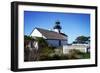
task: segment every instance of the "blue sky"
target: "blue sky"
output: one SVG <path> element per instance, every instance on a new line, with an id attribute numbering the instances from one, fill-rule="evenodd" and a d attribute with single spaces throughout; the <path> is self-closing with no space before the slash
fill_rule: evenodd
<path id="1" fill-rule="evenodd" d="M 68 34 L 68 41 L 69 43 L 73 42 L 76 38 L 77 37 L 82 35 L 86 36 L 90 36 L 90 14 L 86 14 L 72 13 L 62 13 L 58 12 L 60 13 L 56 12 L 44 12 L 24 11 L 24 35 L 30 35 L 30 34 L 35 27 L 37 27 L 47 29 L 51 29 L 53 30 L 54 25 L 55 27 L 55 23 L 58 19 L 61 23 L 62 28 L 61 32 L 64 32 L 67 36 Z"/>

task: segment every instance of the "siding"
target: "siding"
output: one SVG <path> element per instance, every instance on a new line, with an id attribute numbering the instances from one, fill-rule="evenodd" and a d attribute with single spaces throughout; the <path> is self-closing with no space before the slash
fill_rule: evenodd
<path id="1" fill-rule="evenodd" d="M 62 40 L 61 43 L 62 47 L 64 45 L 67 45 L 67 40 Z"/>
<path id="2" fill-rule="evenodd" d="M 69 45 L 64 45 L 63 48 L 63 53 L 65 54 L 69 53 L 69 50 L 74 49 L 80 50 L 81 52 L 85 52 L 86 54 L 87 50 L 87 46 L 85 45 L 73 45 L 67 46 Z"/>
<path id="3" fill-rule="evenodd" d="M 49 45 L 49 46 L 58 47 L 59 47 L 59 40 L 46 40 Z M 68 44 L 67 43 L 67 41 L 63 40 L 61 40 L 61 46 Z"/>
<path id="4" fill-rule="evenodd" d="M 59 46 L 59 40 L 46 40 L 50 47 L 51 46 L 55 47 Z"/>

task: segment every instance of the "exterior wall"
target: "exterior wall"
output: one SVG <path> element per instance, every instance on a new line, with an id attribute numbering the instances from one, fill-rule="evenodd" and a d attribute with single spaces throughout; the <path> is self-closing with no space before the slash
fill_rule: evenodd
<path id="1" fill-rule="evenodd" d="M 36 29 L 35 28 L 33 32 L 32 32 L 30 36 L 35 37 L 41 37 L 46 38 Z"/>
<path id="2" fill-rule="evenodd" d="M 73 45 L 67 46 L 69 45 L 64 45 L 63 48 L 63 52 L 64 54 L 68 54 L 69 52 L 69 50 L 74 49 L 80 50 L 81 52 L 85 52 L 86 54 L 87 50 L 87 46 L 85 45 Z"/>
<path id="3" fill-rule="evenodd" d="M 61 43 L 61 45 L 67 45 L 67 43 L 68 45 L 67 40 L 62 40 Z"/>
<path id="4" fill-rule="evenodd" d="M 59 47 L 59 40 L 45 40 L 48 42 L 49 46 Z M 62 40 L 61 42 L 61 46 L 66 45 L 67 45 L 67 41 Z"/>
<path id="5" fill-rule="evenodd" d="M 49 45 L 50 46 L 54 46 L 55 47 L 59 46 L 59 41 L 57 40 L 46 40 Z"/>
<path id="6" fill-rule="evenodd" d="M 89 46 L 91 45 L 89 44 L 71 44 L 74 45 L 81 45 L 79 46 L 83 45 L 88 47 Z"/>

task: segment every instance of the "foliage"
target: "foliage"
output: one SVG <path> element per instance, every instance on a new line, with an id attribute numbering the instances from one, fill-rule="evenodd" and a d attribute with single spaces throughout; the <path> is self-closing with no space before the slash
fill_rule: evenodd
<path id="1" fill-rule="evenodd" d="M 68 59 L 66 55 L 59 55 L 61 56 L 54 54 L 56 55 L 50 56 L 48 56 L 44 55 L 46 56 L 41 56 L 40 60 L 42 61 L 47 60 L 63 60 Z"/>
<path id="2" fill-rule="evenodd" d="M 56 55 L 51 56 L 51 60 L 60 60 L 62 58 L 60 56 L 55 54 Z"/>
<path id="3" fill-rule="evenodd" d="M 73 43 L 82 43 L 82 44 L 87 42 L 88 40 L 89 42 L 90 37 L 82 36 L 78 36 Z"/>
<path id="4" fill-rule="evenodd" d="M 33 38 L 29 36 L 25 35 L 24 36 L 24 40 L 33 40 Z"/>
<path id="5" fill-rule="evenodd" d="M 71 49 L 67 55 L 68 59 L 85 59 L 90 58 L 90 53 L 85 53 L 80 51 L 76 49 L 72 49 L 72 51 Z"/>
<path id="6" fill-rule="evenodd" d="M 65 55 L 63 54 L 58 56 L 60 57 L 59 60 L 64 60 L 69 58 Z"/>
<path id="7" fill-rule="evenodd" d="M 38 41 L 39 47 L 42 48 L 48 47 L 48 43 L 46 42 L 44 38 L 40 37 L 36 37 L 36 41 Z"/>
<path id="8" fill-rule="evenodd" d="M 47 55 L 40 55 L 39 57 L 39 61 L 51 60 L 50 59 L 51 57 Z"/>
<path id="9" fill-rule="evenodd" d="M 77 59 L 81 58 L 81 55 L 79 55 L 83 53 L 81 52 L 80 51 L 75 49 L 73 49 L 69 50 L 69 53 L 67 55 L 68 59 Z"/>
<path id="10" fill-rule="evenodd" d="M 84 53 L 78 50 L 74 49 L 70 50 L 68 54 L 64 55 L 66 54 L 60 53 L 62 49 L 63 48 L 58 48 L 58 51 L 55 51 L 56 48 L 51 46 L 48 46 L 48 43 L 45 41 L 46 40 L 40 37 L 36 37 L 35 41 L 38 41 L 39 47 L 40 48 L 36 51 L 34 51 L 34 50 L 30 52 L 28 48 L 26 46 L 24 52 L 25 59 L 23 60 L 28 61 L 32 61 L 30 60 L 34 61 L 38 61 L 53 60 L 61 60 L 76 59 L 85 59 L 90 58 L 90 53 Z M 89 38 L 89 37 L 80 36 L 76 38 L 76 42 L 78 43 L 82 43 L 90 39 Z M 24 39 L 30 41 L 34 40 L 32 37 L 28 36 L 26 36 L 25 34 Z M 31 57 L 33 58 L 29 58 L 29 57 L 31 53 Z M 24 43 L 27 42 L 26 40 Z"/>
<path id="11" fill-rule="evenodd" d="M 39 51 L 40 54 L 43 55 L 49 56 L 51 53 L 54 53 L 54 50 L 52 48 L 44 47 L 46 48 L 41 48 Z"/>
<path id="12" fill-rule="evenodd" d="M 90 53 L 82 53 L 81 56 L 82 54 L 82 59 L 86 59 L 90 58 Z"/>
<path id="13" fill-rule="evenodd" d="M 50 54 L 54 53 L 54 48 L 53 47 L 49 47 L 47 42 L 45 41 L 46 40 L 41 37 L 37 37 L 36 40 L 37 42 L 38 40 L 39 46 L 39 51 L 38 49 L 39 57 L 38 55 L 39 60 L 44 60 L 45 58 L 45 60 L 50 58 L 50 56 L 49 58 Z"/>

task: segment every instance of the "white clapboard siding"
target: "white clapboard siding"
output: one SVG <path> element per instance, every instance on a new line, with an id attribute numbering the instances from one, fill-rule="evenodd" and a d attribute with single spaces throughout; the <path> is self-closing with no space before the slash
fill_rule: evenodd
<path id="1" fill-rule="evenodd" d="M 74 49 L 82 51 L 80 52 L 85 52 L 86 54 L 87 50 L 87 46 L 85 45 L 63 45 L 63 52 L 64 54 L 68 54 L 69 52 L 69 50 Z"/>

